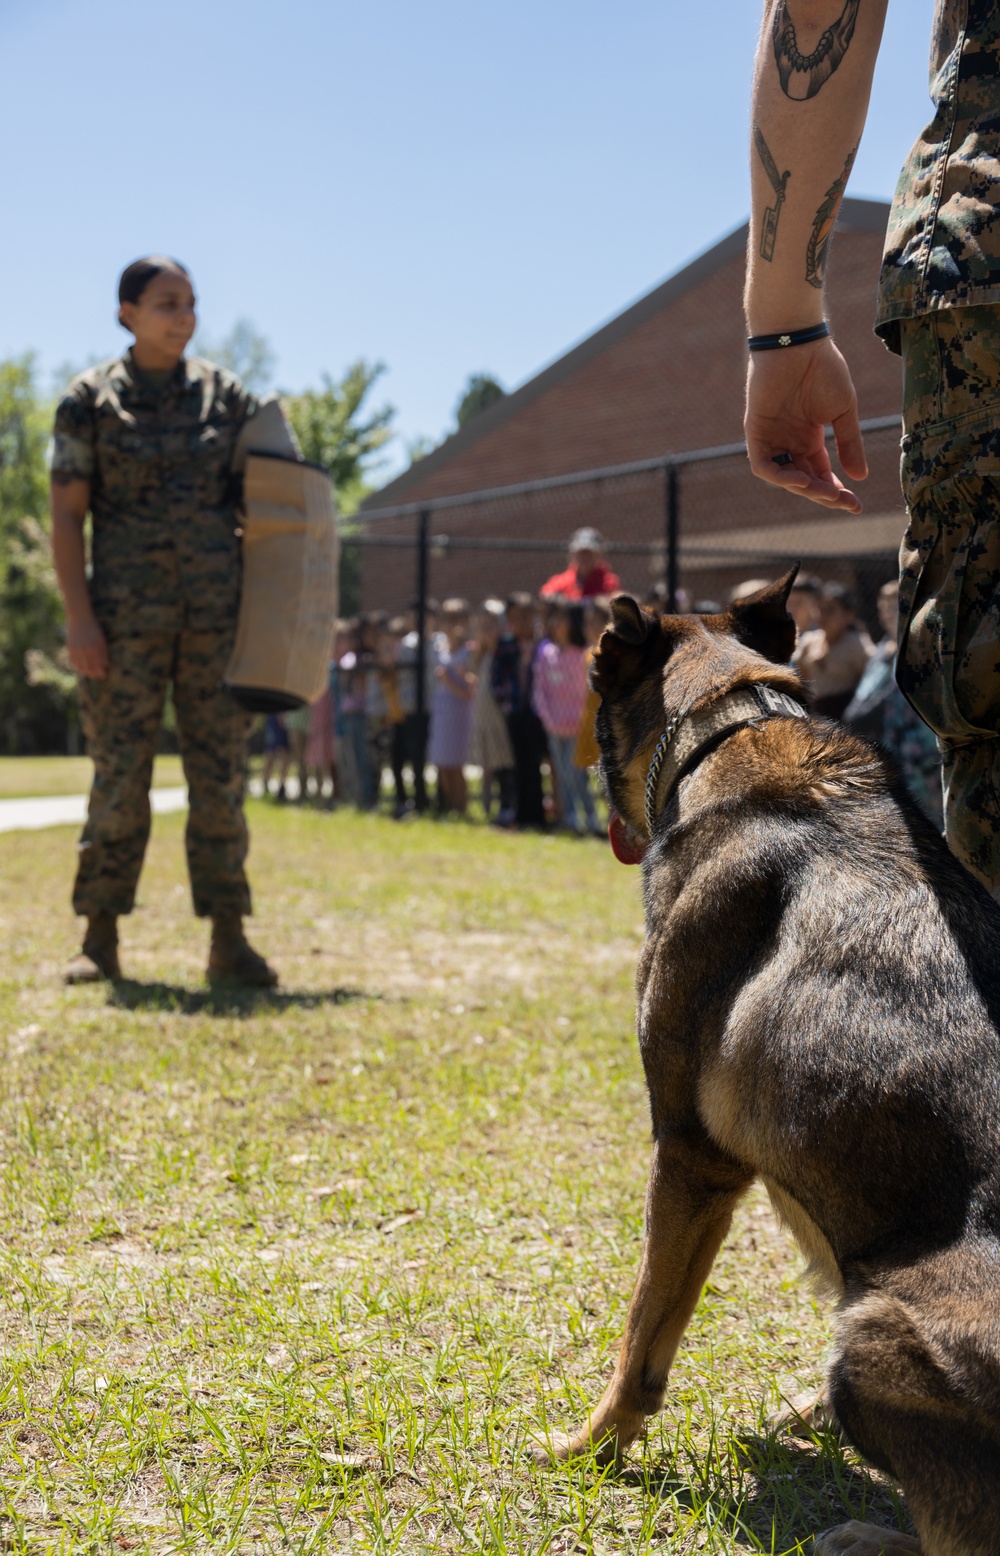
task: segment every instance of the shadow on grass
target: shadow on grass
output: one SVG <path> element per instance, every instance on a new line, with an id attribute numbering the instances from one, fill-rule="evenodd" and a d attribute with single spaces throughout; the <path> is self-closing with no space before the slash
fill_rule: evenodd
<path id="1" fill-rule="evenodd" d="M 284 991 L 280 989 L 255 989 L 233 984 L 221 984 L 196 990 L 183 986 L 158 981 L 144 982 L 133 979 L 120 979 L 111 986 L 107 1002 L 114 1007 L 131 1010 L 144 1009 L 189 1015 L 204 1014 L 211 1016 L 248 1016 L 266 1012 L 312 1009 L 328 1004 L 343 1004 L 351 1001 L 379 999 L 380 995 L 361 989 L 342 987 L 321 991 Z"/>
<path id="2" fill-rule="evenodd" d="M 676 1461 L 621 1470 L 620 1480 L 642 1488 L 648 1497 L 697 1513 L 728 1533 L 749 1536 L 766 1552 L 811 1551 L 813 1535 L 852 1519 L 893 1530 L 911 1528 L 900 1496 L 886 1481 L 857 1461 L 835 1433 L 817 1434 L 813 1441 L 754 1435 L 732 1438 L 719 1456 L 691 1465 L 688 1475 Z"/>

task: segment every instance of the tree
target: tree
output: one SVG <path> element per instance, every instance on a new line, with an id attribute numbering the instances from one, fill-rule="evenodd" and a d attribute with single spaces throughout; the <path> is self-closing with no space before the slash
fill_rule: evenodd
<path id="1" fill-rule="evenodd" d="M 422 434 L 418 435 L 405 443 L 405 450 L 408 466 L 411 468 L 425 458 L 439 446 L 434 440 Z"/>
<path id="2" fill-rule="evenodd" d="M 497 380 L 488 373 L 477 373 L 469 376 L 464 390 L 456 408 L 456 420 L 459 428 L 464 427 L 468 421 L 480 414 L 505 396 L 506 392 Z"/>
<path id="3" fill-rule="evenodd" d="M 324 374 L 322 388 L 284 398 L 284 407 L 306 459 L 321 466 L 329 473 L 336 493 L 342 546 L 340 576 L 340 607 L 343 614 L 353 614 L 360 606 L 360 547 L 349 543 L 360 531 L 349 520 L 371 488 L 369 479 L 379 452 L 391 438 L 395 409 L 387 403 L 363 416 L 363 407 L 373 385 L 385 370 L 382 364 L 369 364 L 360 359 L 349 366 L 339 383 Z"/>
<path id="4" fill-rule="evenodd" d="M 250 320 L 241 317 L 222 339 L 214 343 L 200 332 L 194 342 L 194 353 L 218 364 L 234 373 L 251 393 L 260 394 L 271 386 L 276 357 L 266 337 L 257 331 Z"/>
<path id="5" fill-rule="evenodd" d="M 62 605 L 51 560 L 45 452 L 51 416 L 39 393 L 35 360 L 29 355 L 0 363 L 0 749 L 10 752 L 63 748 L 76 720 L 75 682 L 64 653 Z"/>

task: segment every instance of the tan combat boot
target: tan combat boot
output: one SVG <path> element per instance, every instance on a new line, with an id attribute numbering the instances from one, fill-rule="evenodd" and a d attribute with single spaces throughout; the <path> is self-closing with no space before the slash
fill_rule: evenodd
<path id="1" fill-rule="evenodd" d="M 250 987 L 273 988 L 278 984 L 278 975 L 261 955 L 254 950 L 245 937 L 241 914 L 233 913 L 214 916 L 207 976 L 211 983 L 234 982 Z"/>
<path id="2" fill-rule="evenodd" d="M 121 976 L 118 949 L 117 917 L 113 914 L 103 910 L 88 917 L 88 924 L 81 951 L 71 959 L 64 973 L 64 981 L 70 985 L 119 980 Z"/>

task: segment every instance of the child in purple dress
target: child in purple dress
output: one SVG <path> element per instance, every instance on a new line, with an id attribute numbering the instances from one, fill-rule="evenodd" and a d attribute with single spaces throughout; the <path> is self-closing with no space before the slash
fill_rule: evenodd
<path id="1" fill-rule="evenodd" d="M 467 602 L 460 599 L 445 600 L 441 613 L 444 641 L 437 651 L 436 678 L 431 710 L 428 761 L 438 769 L 439 808 L 443 814 L 451 810 L 465 816 L 468 799 L 464 768 L 469 759 L 476 678 L 469 668 L 473 647 L 469 640 L 470 614 Z"/>

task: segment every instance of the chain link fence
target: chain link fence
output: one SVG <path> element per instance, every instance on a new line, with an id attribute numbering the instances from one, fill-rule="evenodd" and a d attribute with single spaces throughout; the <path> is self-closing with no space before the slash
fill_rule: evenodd
<path id="1" fill-rule="evenodd" d="M 725 604 L 733 588 L 752 579 L 773 579 L 797 560 L 805 572 L 849 586 L 869 631 L 876 630 L 875 601 L 879 587 L 895 575 L 905 517 L 898 481 L 900 420 L 892 415 L 863 423 L 871 475 L 860 490 L 866 509 L 860 517 L 832 513 L 768 486 L 751 476 L 743 444 L 697 450 L 623 465 L 362 511 L 360 533 L 345 544 L 359 546 L 363 608 L 398 612 L 415 603 L 422 618 L 428 598 L 464 597 L 473 602 L 523 589 L 537 594 L 547 578 L 564 568 L 568 537 L 580 526 L 594 526 L 606 537 L 608 559 L 626 589 L 645 601 L 655 593 L 683 610 Z"/>

